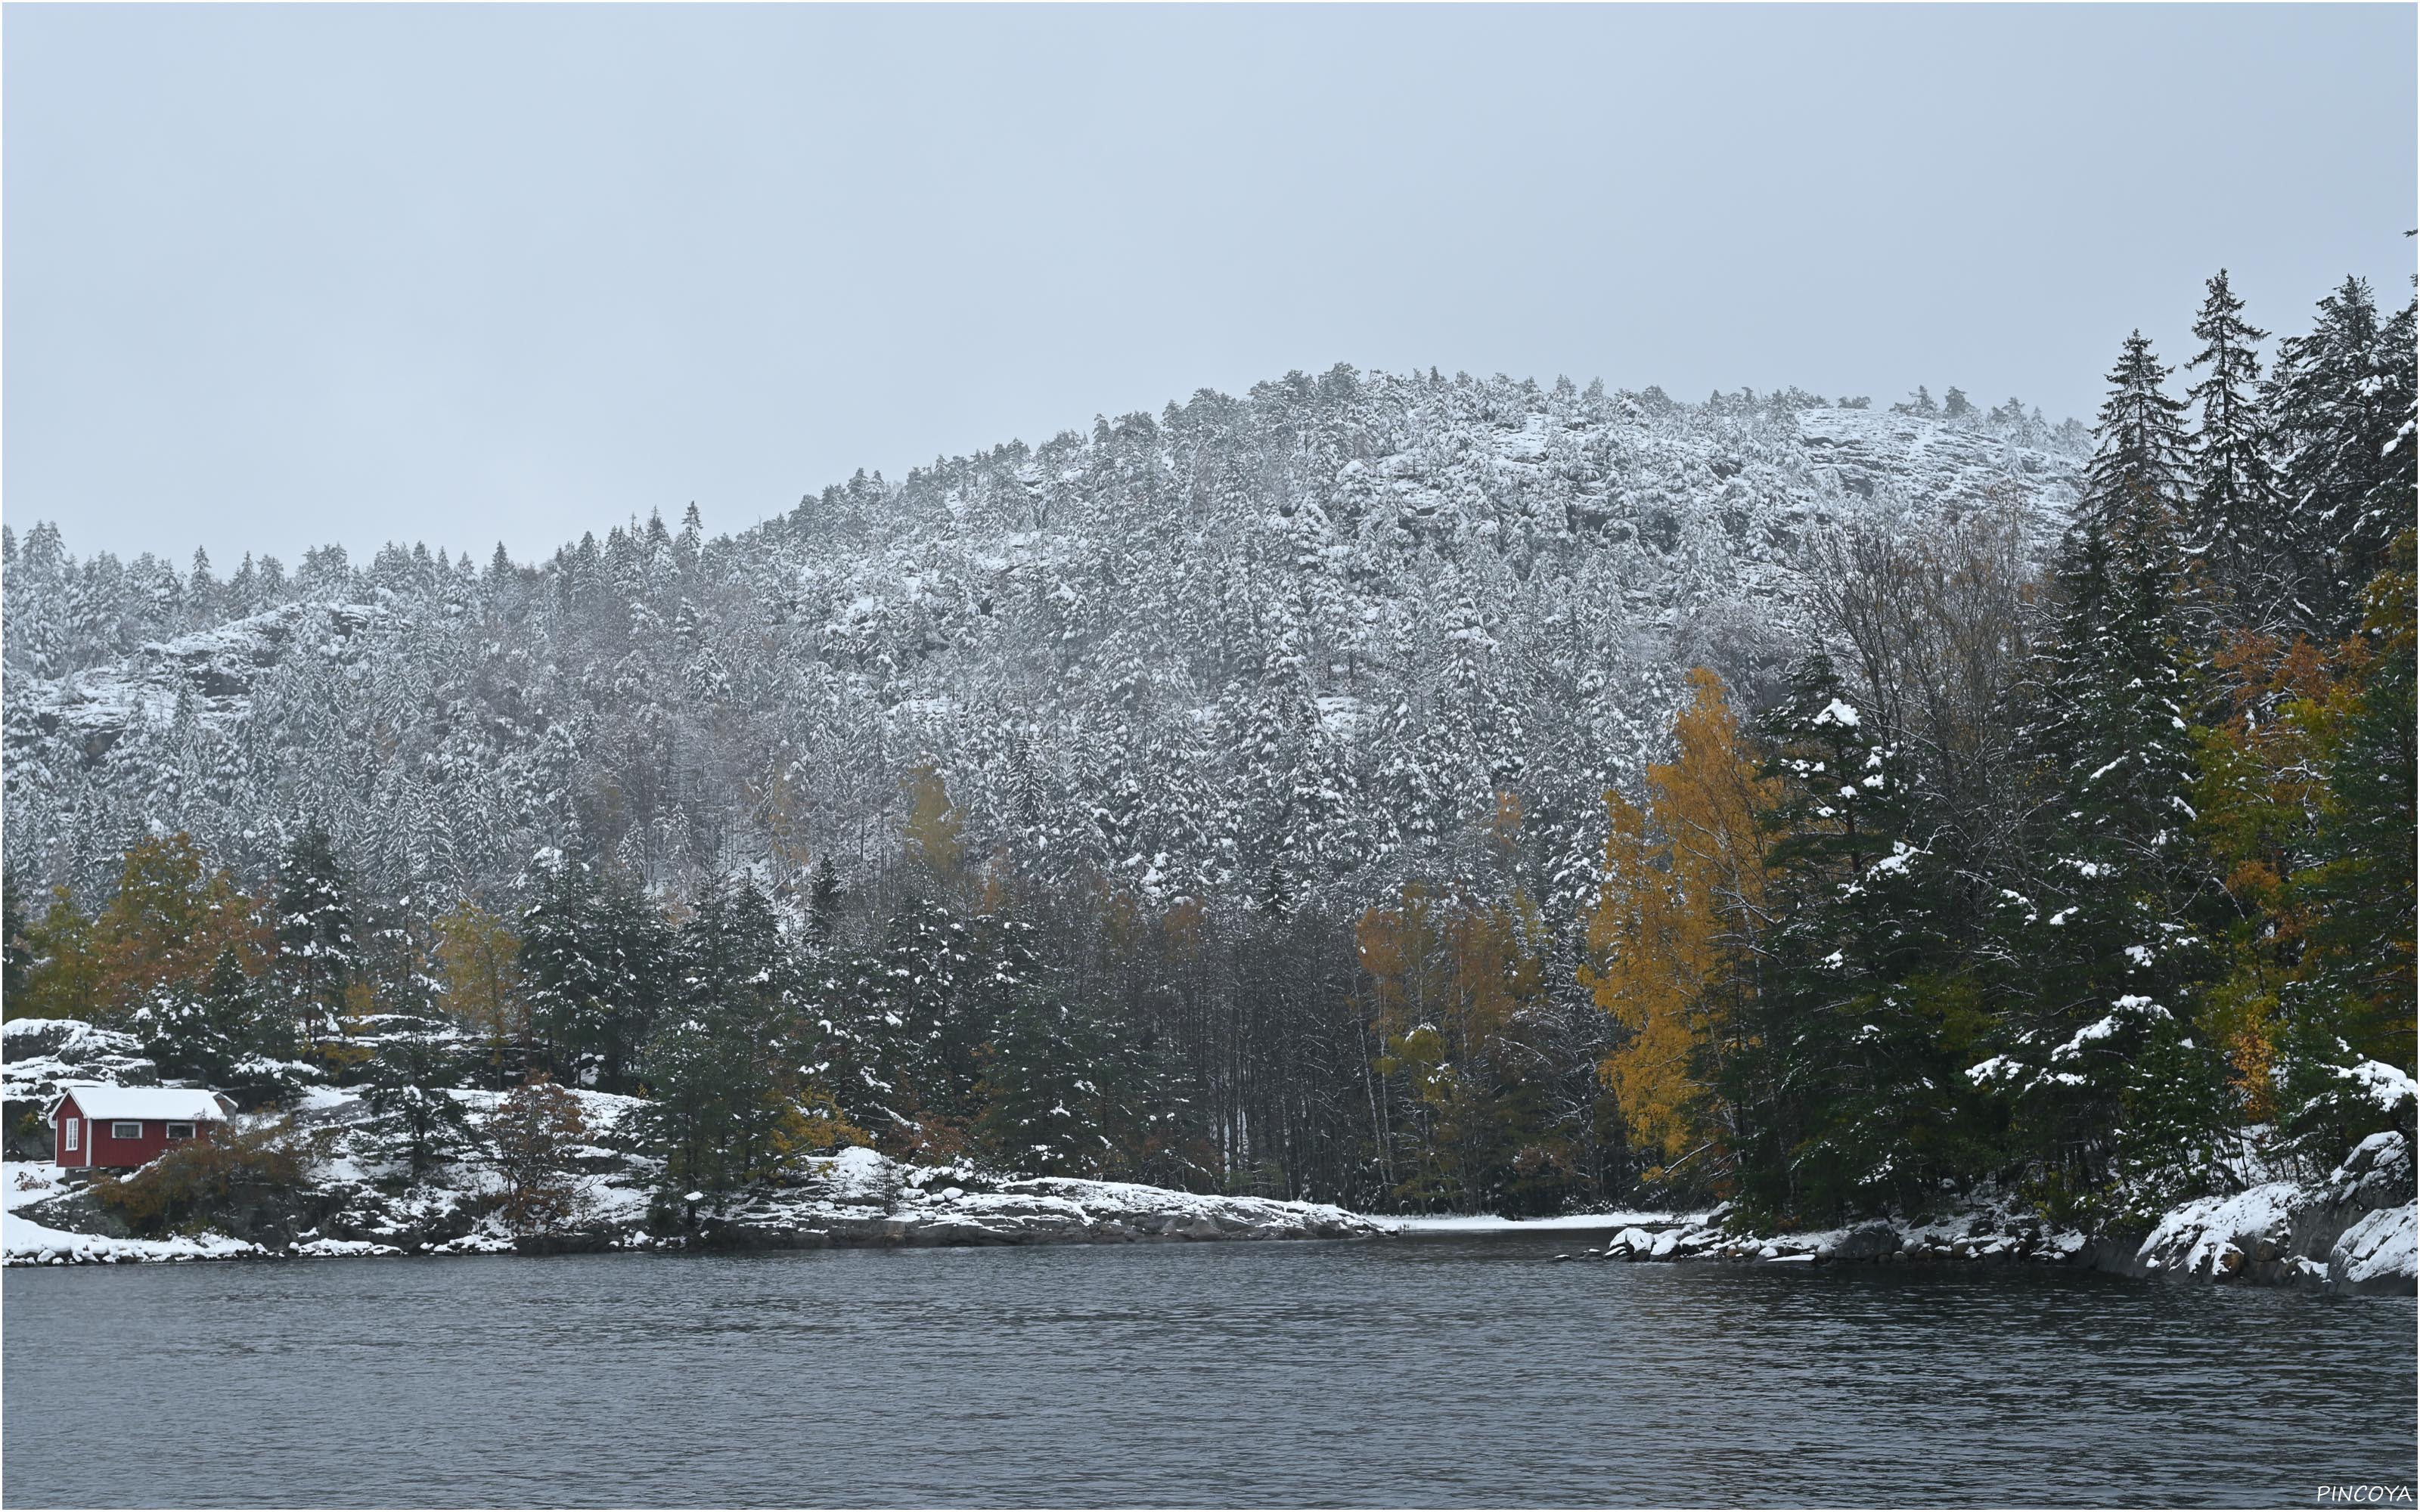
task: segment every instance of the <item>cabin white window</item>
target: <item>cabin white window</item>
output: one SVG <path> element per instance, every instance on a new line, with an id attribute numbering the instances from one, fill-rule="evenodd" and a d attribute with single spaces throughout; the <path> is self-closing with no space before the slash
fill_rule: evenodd
<path id="1" fill-rule="evenodd" d="M 73 1152 L 80 1148 L 81 1119 L 71 1117 L 62 1120 L 63 1149 Z"/>
<path id="2" fill-rule="evenodd" d="M 168 1122 L 166 1126 L 166 1137 L 171 1140 L 188 1140 L 194 1137 L 194 1124 L 188 1122 Z"/>
<path id="3" fill-rule="evenodd" d="M 132 1121 L 113 1121 L 111 1131 L 113 1138 L 127 1140 L 140 1139 L 142 1135 L 142 1123 L 138 1120 Z"/>

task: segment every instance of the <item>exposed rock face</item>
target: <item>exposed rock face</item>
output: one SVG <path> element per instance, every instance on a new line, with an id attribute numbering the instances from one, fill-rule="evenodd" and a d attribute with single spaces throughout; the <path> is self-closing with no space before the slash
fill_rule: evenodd
<path id="1" fill-rule="evenodd" d="M 2286 1180 L 2264 1183 L 2232 1196 L 2195 1200 L 2170 1211 L 2131 1254 L 2106 1257 L 2102 1267 L 2127 1273 L 2314 1287 L 2333 1292 L 2411 1294 L 2415 1288 L 2413 1229 L 2413 1166 L 2409 1144 L 2400 1133 L 2387 1132 L 2367 1138 L 2327 1180 L 2315 1188 Z"/>
<path id="2" fill-rule="evenodd" d="M 101 762 L 134 724 L 147 717 L 160 722 L 173 719 L 180 690 L 196 700 L 194 712 L 205 720 L 225 723 L 250 713 L 255 688 L 300 652 L 346 666 L 360 657 L 363 633 L 376 622 L 373 605 L 296 602 L 188 635 L 145 644 L 122 664 L 93 668 L 44 685 L 45 695 L 38 703 L 14 702 L 6 738 L 11 751 L 39 748 L 46 741 L 89 764 Z"/>
<path id="3" fill-rule="evenodd" d="M 1815 1251 L 1819 1258 L 1845 1261 L 1880 1259 L 1900 1250 L 1903 1239 L 1889 1222 L 1877 1220 L 1857 1227 L 1837 1236 Z"/>

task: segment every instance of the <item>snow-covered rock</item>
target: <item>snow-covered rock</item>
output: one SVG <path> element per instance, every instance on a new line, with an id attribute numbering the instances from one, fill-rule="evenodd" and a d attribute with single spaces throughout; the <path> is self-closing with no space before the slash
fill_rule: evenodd
<path id="1" fill-rule="evenodd" d="M 234 1258 L 263 1254 L 257 1246 L 221 1234 L 205 1234 L 151 1240 L 55 1227 L 34 1217 L 70 1193 L 75 1177 L 48 1162 L 9 1162 L 0 1166 L 0 1259 L 8 1265 L 120 1263 Z"/>
<path id="2" fill-rule="evenodd" d="M 970 1245 L 1049 1242 L 1118 1243 L 1157 1240 L 1320 1239 L 1371 1237 L 1386 1231 L 1386 1223 L 1326 1205 L 1260 1198 L 1199 1195 L 1130 1183 L 1060 1178 L 987 1178 L 962 1167 L 939 1173 L 911 1169 L 863 1149 L 815 1161 L 794 1187 L 748 1194 L 736 1202 L 703 1209 L 694 1217 L 704 1242 L 740 1247 L 821 1247 L 830 1245 Z"/>
<path id="3" fill-rule="evenodd" d="M 1959 1211 L 1917 1222 L 1878 1219 L 1829 1233 L 1766 1236 L 1733 1232 L 1712 1215 L 1630 1226 L 1615 1236 L 1604 1253 L 1617 1258 L 1768 1262 L 1807 1258 L 1819 1262 L 2079 1264 L 2132 1275 L 2183 1281 L 2279 1285 L 2346 1293 L 2412 1293 L 2415 1289 L 2415 1208 L 2412 1154 L 2401 1133 L 2373 1134 L 2322 1182 L 2261 1180 L 2238 1192 L 2190 1200 L 2166 1211 L 2139 1240 L 2047 1225 L 2005 1193 L 1982 1188 Z"/>
<path id="4" fill-rule="evenodd" d="M 161 1080 L 157 1066 L 143 1055 L 142 1041 L 133 1035 L 73 1019 L 20 1018 L 0 1023 L 0 1093 L 8 1101 L 45 1101 L 55 1094 L 58 1080 L 113 1083 L 125 1086 L 157 1086 Z"/>
<path id="5" fill-rule="evenodd" d="M 2398 1207 L 2374 1211 L 2349 1227 L 2333 1247 L 2328 1257 L 2326 1282 L 2328 1289 L 2357 1293 L 2379 1292 L 2412 1294 L 2420 1283 L 2420 1204 L 2407 1202 Z"/>
<path id="6" fill-rule="evenodd" d="M 656 1198 L 656 1163 L 606 1146 L 588 1147 L 575 1162 L 576 1216 L 560 1231 L 529 1238 L 506 1231 L 498 1213 L 499 1180 L 482 1157 L 447 1165 L 417 1184 L 405 1184 L 365 1141 L 359 1096 L 324 1088 L 305 1094 L 292 1116 L 297 1137 L 309 1153 L 305 1184 L 258 1200 L 234 1213 L 233 1233 L 175 1242 L 128 1239 L 115 1217 L 93 1202 L 81 1175 L 47 1165 L 11 1165 L 6 1264 L 277 1256 L 334 1257 L 678 1247 L 768 1248 L 980 1245 L 1368 1237 L 1387 1232 L 1388 1224 L 1327 1205 L 1193 1194 L 1123 1182 L 988 1176 L 967 1167 L 912 1168 L 861 1148 L 803 1161 L 784 1182 L 668 1206 Z M 592 1130 L 606 1138 L 637 1100 L 581 1092 Z M 463 1091 L 476 1126 L 501 1094 Z"/>
<path id="7" fill-rule="evenodd" d="M 318 1238 L 295 1242 L 283 1253 L 291 1257 L 357 1257 L 380 1256 L 396 1256 L 405 1253 L 399 1248 L 366 1241 Z"/>
<path id="8" fill-rule="evenodd" d="M 141 1041 L 131 1034 L 101 1028 L 81 1020 L 22 1018 L 0 1023 L 0 1104 L 4 1104 L 9 1144 L 7 1153 L 13 1157 L 49 1157 L 51 1135 L 47 1121 L 37 1121 L 26 1135 L 24 1119 L 30 1113 L 39 1120 L 65 1087 L 78 1083 L 105 1083 L 125 1086 L 156 1086 L 162 1081 L 157 1065 L 143 1055 Z"/>
<path id="9" fill-rule="evenodd" d="M 2308 1202 L 2309 1194 L 2293 1182 L 2273 1180 L 2236 1194 L 2192 1200 L 2165 1212 L 2123 1268 L 2170 1278 L 2281 1280 L 2291 1279 L 2296 1212 Z"/>
<path id="10" fill-rule="evenodd" d="M 2366 1138 L 2325 1180 L 2313 1185 L 2286 1180 L 2262 1181 L 2240 1193 L 2188 1201 L 2164 1214 L 2130 1257 L 2110 1259 L 2110 1269 L 2178 1278 L 2291 1285 L 2345 1292 L 2412 1292 L 2415 1289 L 2412 1233 L 2413 1169 L 2410 1146 L 2402 1133 L 2389 1130 Z"/>

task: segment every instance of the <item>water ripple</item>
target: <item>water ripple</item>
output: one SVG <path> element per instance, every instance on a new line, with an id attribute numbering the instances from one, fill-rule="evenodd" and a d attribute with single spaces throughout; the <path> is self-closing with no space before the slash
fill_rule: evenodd
<path id="1" fill-rule="evenodd" d="M 1552 1264 L 1555 1238 L 1490 1234 L 1342 1244 L 329 1261 L 8 1273 L 1 1492 L 9 1504 L 2303 1504 L 2319 1484 L 2415 1478 L 2413 1304 L 2162 1286 L 2078 1273 Z"/>

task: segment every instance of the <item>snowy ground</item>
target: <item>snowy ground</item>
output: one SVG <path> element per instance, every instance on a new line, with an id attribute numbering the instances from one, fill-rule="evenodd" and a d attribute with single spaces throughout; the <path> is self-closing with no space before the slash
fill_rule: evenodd
<path id="1" fill-rule="evenodd" d="M 49 1227 L 18 1214 L 17 1208 L 56 1194 L 64 1173 L 49 1163 L 0 1163 L 0 1202 L 5 1202 L 5 1211 L 0 1211 L 0 1250 L 8 1265 L 167 1261 L 232 1258 L 263 1254 L 257 1246 L 217 1235 L 150 1241 L 70 1232 Z"/>
<path id="2" fill-rule="evenodd" d="M 934 1245 L 1055 1242 L 1117 1243 L 1162 1240 L 1285 1240 L 1371 1237 L 1385 1231 L 1384 1224 L 1330 1205 L 1189 1193 L 1125 1182 L 1068 1179 L 983 1176 L 967 1167 L 941 1169 L 905 1166 L 861 1148 L 811 1160 L 796 1183 L 759 1192 L 702 1213 L 708 1232 L 721 1240 L 773 1246 L 836 1244 Z"/>
<path id="3" fill-rule="evenodd" d="M 736 1248 L 977 1245 L 1364 1238 L 1387 1232 L 1386 1224 L 1332 1206 L 1171 1191 L 1131 1183 L 985 1175 L 964 1168 L 908 1167 L 863 1149 L 807 1159 L 779 1182 L 720 1197 L 692 1194 L 682 1217 L 690 1237 L 655 1235 L 647 1229 L 654 1163 L 592 1146 L 580 1153 L 603 1168 L 581 1174 L 582 1208 L 570 1227 L 548 1240 L 549 1247 L 644 1250 L 696 1244 Z M 12 1211 L 59 1195 L 63 1174 L 48 1165 L 8 1165 L 9 1207 L 0 1257 L 9 1265 L 284 1256 L 324 1257 L 510 1252 L 520 1247 L 491 1208 L 493 1175 L 473 1164 L 457 1166 L 407 1192 L 379 1180 L 395 1173 L 364 1157 L 345 1134 L 360 1111 L 349 1095 L 327 1094 L 308 1099 L 297 1116 L 337 1136 L 312 1167 L 311 1215 L 256 1244 L 219 1235 L 151 1242 L 64 1231 Z M 495 1094 L 462 1092 L 478 1119 Z M 610 1121 L 613 1108 L 590 1107 L 592 1127 Z"/>

